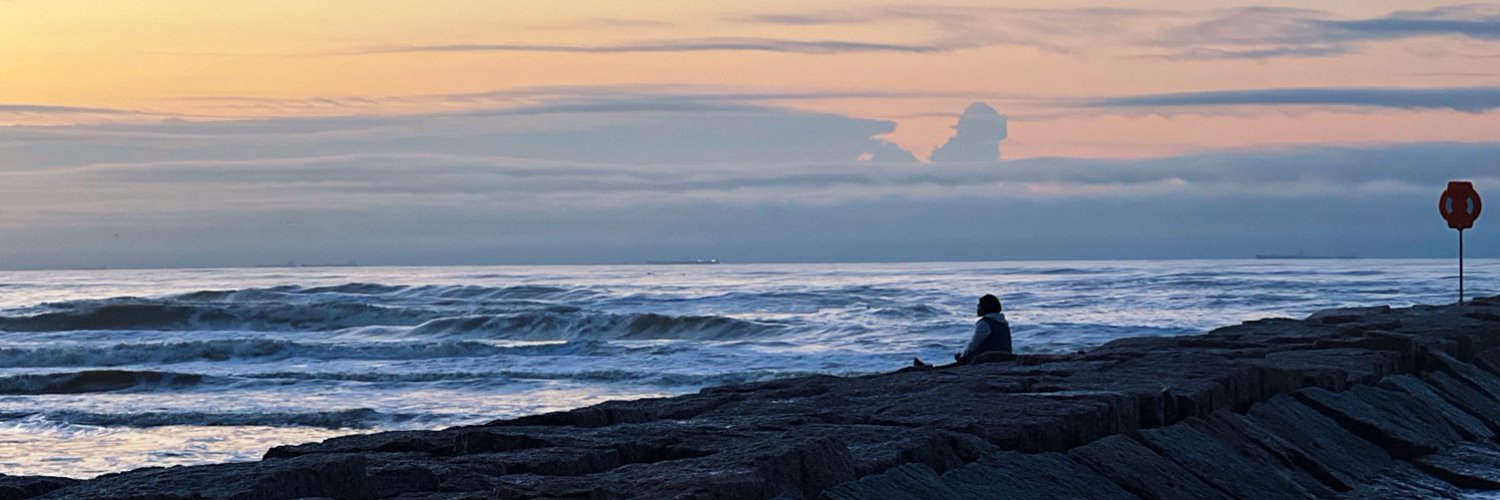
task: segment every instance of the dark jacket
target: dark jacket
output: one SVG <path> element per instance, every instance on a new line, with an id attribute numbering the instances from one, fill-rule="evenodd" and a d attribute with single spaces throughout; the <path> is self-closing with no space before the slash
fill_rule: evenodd
<path id="1" fill-rule="evenodd" d="M 990 313 L 980 318 L 976 325 L 975 335 L 958 359 L 960 363 L 967 363 L 980 354 L 988 352 L 998 352 L 1011 353 L 1012 351 L 1010 327 L 1003 313 Z"/>

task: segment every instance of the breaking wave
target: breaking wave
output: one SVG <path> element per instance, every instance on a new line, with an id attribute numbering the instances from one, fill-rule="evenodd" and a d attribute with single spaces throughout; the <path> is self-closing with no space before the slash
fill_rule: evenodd
<path id="1" fill-rule="evenodd" d="M 383 424 L 413 420 L 421 416 L 408 414 L 389 414 L 366 408 L 347 409 L 349 410 L 294 412 L 209 412 L 187 411 L 129 413 L 86 412 L 78 411 L 0 412 L 0 421 L 30 421 L 31 425 L 63 424 L 108 427 L 128 427 L 141 428 L 185 425 L 200 426 L 258 426 L 281 427 L 311 427 L 331 429 L 365 429 Z"/>
<path id="2" fill-rule="evenodd" d="M 417 337 L 479 336 L 489 338 L 520 340 L 735 340 L 776 335 L 786 328 L 782 325 L 717 316 L 671 316 L 649 313 L 623 315 L 574 312 L 539 311 L 519 314 L 497 315 L 474 315 L 435 319 L 416 326 L 410 334 Z"/>
<path id="3" fill-rule="evenodd" d="M 473 357 L 500 355 L 588 355 L 603 354 L 613 351 L 609 346 L 589 342 L 504 346 L 475 341 L 344 343 L 306 343 L 275 339 L 227 339 L 221 340 L 157 343 L 128 343 L 58 347 L 22 347 L 0 348 L 0 368 L 95 366 L 115 366 L 145 364 L 166 364 L 202 361 L 308 359 L 313 360 L 405 360 Z"/>
<path id="4" fill-rule="evenodd" d="M 404 332 L 407 338 L 477 338 L 523 340 L 645 340 L 653 339 L 736 340 L 775 335 L 783 332 L 786 325 L 711 315 L 670 315 L 654 313 L 608 313 L 571 304 L 588 304 L 585 296 L 594 291 L 542 286 L 487 287 L 471 286 L 394 286 L 357 283 L 330 287 L 280 287 L 226 291 L 203 291 L 156 299 L 129 297 L 44 304 L 22 314 L 0 315 L 0 332 L 144 331 L 161 332 L 239 331 L 262 332 L 330 332 L 370 328 Z"/>
<path id="5" fill-rule="evenodd" d="M 273 302 L 242 304 L 193 303 L 170 301 L 125 300 L 104 302 L 84 302 L 68 304 L 66 309 L 26 316 L 0 316 L 0 331 L 39 332 L 87 330 L 131 330 L 154 331 L 210 330 L 287 331 L 314 330 L 332 330 L 371 325 L 408 325 L 420 323 L 426 319 L 418 315 L 414 317 L 413 310 L 357 303 L 294 304 Z"/>
<path id="6" fill-rule="evenodd" d="M 76 372 L 14 375 L 0 378 L 0 395 L 82 394 L 86 393 L 120 391 L 131 389 L 154 389 L 192 387 L 203 381 L 204 376 L 195 374 L 149 371 L 111 370 L 87 370 Z"/>
<path id="7" fill-rule="evenodd" d="M 244 378 L 282 381 L 291 380 L 329 380 L 336 381 L 414 383 L 457 381 L 506 380 L 564 380 L 598 382 L 634 382 L 665 386 L 700 386 L 750 383 L 794 376 L 813 375 L 818 373 L 809 371 L 757 370 L 721 373 L 674 373 L 649 370 L 601 369 L 603 370 L 558 371 L 512 370 L 439 372 L 402 372 L 392 373 L 370 372 L 316 372 L 294 371 L 271 372 L 239 375 Z"/>

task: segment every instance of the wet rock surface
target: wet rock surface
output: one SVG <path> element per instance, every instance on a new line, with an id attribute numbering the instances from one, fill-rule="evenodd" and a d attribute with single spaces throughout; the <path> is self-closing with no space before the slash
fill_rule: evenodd
<path id="1" fill-rule="evenodd" d="M 1128 491 L 1143 498 L 1158 499 L 1191 499 L 1224 497 L 1226 493 L 1203 480 L 1197 475 L 1128 437 L 1118 435 L 1107 437 L 1069 451 L 1067 455 L 1075 461 L 1083 464 Z"/>
<path id="2" fill-rule="evenodd" d="M 377 433 L 274 448 L 260 462 L 137 470 L 36 490 L 10 486 L 28 478 L 0 478 L 0 498 L 698 498 L 1164 498 L 1451 497 L 1467 489 L 1500 488 L 1500 453 L 1494 444 L 1500 416 L 1500 297 L 1462 305 L 1343 309 L 1321 312 L 1304 320 L 1274 319 L 1248 322 L 1196 336 L 1124 338 L 1089 352 L 1066 356 L 1018 356 L 974 365 L 845 378 L 821 376 L 712 388 L 680 397 L 621 402 L 437 431 Z"/>
<path id="3" fill-rule="evenodd" d="M 0 500 L 10 500 L 30 498 L 41 495 L 76 482 L 74 479 L 44 476 L 11 476 L 0 474 Z"/>
<path id="4" fill-rule="evenodd" d="M 364 457 L 353 454 L 325 454 L 280 461 L 163 468 L 145 468 L 117 474 L 108 474 L 52 491 L 41 498 L 106 498 L 128 500 L 164 500 L 210 498 L 243 499 L 300 498 L 369 498 L 376 495 L 367 471 Z"/>

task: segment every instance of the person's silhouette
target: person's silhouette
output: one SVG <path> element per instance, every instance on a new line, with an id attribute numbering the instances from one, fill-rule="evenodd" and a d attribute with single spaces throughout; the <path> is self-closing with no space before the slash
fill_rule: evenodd
<path id="1" fill-rule="evenodd" d="M 982 354 L 997 352 L 1008 354 L 1012 352 L 1010 327 L 1003 313 L 1003 306 L 996 295 L 988 294 L 979 299 L 977 314 L 980 318 L 976 324 L 974 336 L 963 351 L 955 355 L 955 364 L 968 364 Z M 932 367 L 933 365 L 922 362 L 918 357 L 913 364 L 917 367 Z"/>
<path id="2" fill-rule="evenodd" d="M 976 324 L 974 336 L 963 352 L 955 355 L 956 362 L 963 364 L 971 362 L 979 355 L 990 352 L 1012 353 L 1011 329 L 1003 313 L 1003 306 L 999 298 L 991 294 L 986 294 L 978 300 L 977 314 L 980 318 Z"/>

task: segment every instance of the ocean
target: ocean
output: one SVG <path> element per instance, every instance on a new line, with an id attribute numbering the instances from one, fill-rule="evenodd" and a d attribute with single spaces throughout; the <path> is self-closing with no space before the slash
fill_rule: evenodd
<path id="1" fill-rule="evenodd" d="M 608 400 L 668 396 L 713 386 L 811 374 L 853 375 L 889 371 L 910 365 L 913 356 L 944 363 L 966 344 L 973 330 L 975 300 L 986 292 L 1002 296 L 1018 353 L 1069 353 L 1128 336 L 1190 334 L 1263 317 L 1301 317 L 1320 309 L 1343 306 L 1435 304 L 1456 301 L 1457 268 L 1453 260 L 1224 260 L 636 266 L 364 267 L 0 272 L 0 473 L 88 477 L 140 467 L 255 460 L 271 446 L 381 430 L 432 429 L 583 406 Z M 1500 259 L 1471 259 L 1468 270 L 1470 296 L 1493 295 L 1500 286 Z"/>

